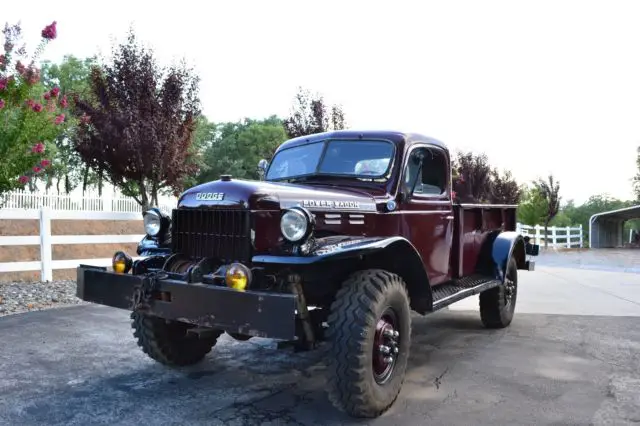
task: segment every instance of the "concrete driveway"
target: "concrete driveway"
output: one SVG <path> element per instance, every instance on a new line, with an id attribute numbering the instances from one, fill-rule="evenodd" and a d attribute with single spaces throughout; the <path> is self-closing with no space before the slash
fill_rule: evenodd
<path id="1" fill-rule="evenodd" d="M 509 329 L 494 331 L 481 328 L 475 299 L 466 300 L 426 318 L 415 316 L 412 351 L 406 384 L 395 406 L 380 418 L 370 421 L 355 421 L 334 410 L 325 397 L 322 352 L 294 354 L 275 349 L 271 341 L 259 339 L 239 343 L 225 336 L 201 365 L 184 369 L 169 369 L 151 361 L 135 346 L 126 312 L 99 306 L 79 306 L 8 316 L 0 319 L 0 425 L 140 425 L 365 425 L 529 425 L 637 424 L 640 420 L 640 274 L 634 274 L 541 267 L 533 273 L 522 272 L 516 318 Z"/>

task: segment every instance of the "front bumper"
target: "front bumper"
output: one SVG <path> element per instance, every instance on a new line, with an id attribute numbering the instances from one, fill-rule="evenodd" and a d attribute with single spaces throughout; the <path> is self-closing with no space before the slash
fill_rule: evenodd
<path id="1" fill-rule="evenodd" d="M 216 328 L 232 333 L 286 340 L 294 340 L 296 336 L 296 295 L 251 291 L 241 292 L 226 287 L 204 284 L 196 284 L 170 279 L 159 280 L 158 292 L 164 293 L 164 300 L 153 299 L 149 308 L 145 313 L 162 318 L 195 324 L 199 326 Z M 143 275 L 121 274 L 106 271 L 105 268 L 81 265 L 77 270 L 77 296 L 82 300 L 131 311 L 133 304 L 134 289 L 150 278 Z"/>

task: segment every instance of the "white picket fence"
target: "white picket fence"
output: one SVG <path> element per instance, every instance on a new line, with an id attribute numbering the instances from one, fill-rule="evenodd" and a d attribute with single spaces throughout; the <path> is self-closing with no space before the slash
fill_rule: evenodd
<path id="1" fill-rule="evenodd" d="M 129 235 L 51 235 L 51 219 L 76 220 L 137 220 L 142 221 L 142 215 L 138 213 L 126 212 L 67 211 L 63 210 L 52 210 L 46 206 L 38 210 L 8 209 L 0 209 L 0 219 L 32 219 L 39 220 L 39 228 L 40 232 L 38 236 L 0 236 L 0 246 L 40 245 L 40 261 L 21 261 L 0 263 L 0 272 L 40 271 L 42 281 L 51 281 L 53 269 L 72 269 L 82 264 L 87 264 L 99 266 L 111 266 L 111 258 L 59 260 L 52 260 L 52 244 L 85 244 L 126 243 L 139 242 L 144 236 L 143 234 Z M 142 222 L 139 227 L 142 231 Z"/>
<path id="2" fill-rule="evenodd" d="M 90 192 L 84 195 L 63 195 L 51 194 L 40 192 L 15 191 L 7 194 L 1 204 L 3 209 L 39 209 L 43 207 L 47 207 L 54 211 L 88 211 L 111 212 L 121 212 L 142 213 L 142 207 L 131 197 L 106 193 L 101 196 L 96 193 Z M 156 206 L 167 213 L 177 206 L 177 198 L 163 196 L 158 199 L 160 205 Z"/>
<path id="3" fill-rule="evenodd" d="M 552 226 L 548 227 L 546 237 L 544 231 L 544 226 L 540 225 L 531 226 L 517 223 L 516 230 L 524 236 L 528 236 L 535 240 L 531 243 L 539 244 L 541 249 L 544 247 L 546 238 L 549 247 L 558 248 L 583 248 L 583 232 L 582 225 L 575 227 L 558 227 Z"/>

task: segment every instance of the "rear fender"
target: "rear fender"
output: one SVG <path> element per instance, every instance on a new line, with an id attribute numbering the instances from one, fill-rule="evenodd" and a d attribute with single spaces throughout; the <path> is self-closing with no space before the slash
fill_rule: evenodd
<path id="1" fill-rule="evenodd" d="M 490 273 L 502 283 L 505 279 L 505 274 L 509 260 L 514 257 L 518 269 L 527 269 L 525 249 L 525 243 L 521 234 L 511 231 L 496 232 L 489 235 L 486 240 L 480 255 L 478 269 L 485 273 Z"/>

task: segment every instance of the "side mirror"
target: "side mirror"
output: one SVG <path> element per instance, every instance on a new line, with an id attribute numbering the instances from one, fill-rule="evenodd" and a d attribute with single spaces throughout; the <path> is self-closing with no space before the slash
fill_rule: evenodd
<path id="1" fill-rule="evenodd" d="M 268 161 L 265 159 L 261 159 L 258 163 L 257 170 L 259 177 L 260 175 L 260 180 L 263 180 L 268 166 Z"/>

